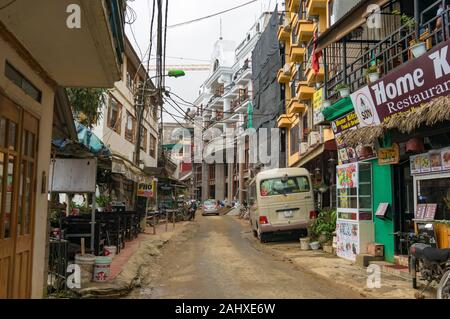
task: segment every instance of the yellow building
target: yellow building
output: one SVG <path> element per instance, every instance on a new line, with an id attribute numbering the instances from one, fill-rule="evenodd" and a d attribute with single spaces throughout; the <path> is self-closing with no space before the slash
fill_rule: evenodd
<path id="1" fill-rule="evenodd" d="M 334 137 L 330 129 L 318 126 L 321 121 L 318 117 L 322 103 L 322 88 L 317 89 L 324 80 L 324 70 L 321 58 L 318 73 L 313 70 L 313 58 L 315 34 L 319 35 L 325 31 L 329 25 L 328 0 L 286 0 L 286 11 L 283 23 L 279 26 L 278 38 L 284 48 L 285 59 L 283 68 L 279 70 L 277 79 L 280 84 L 284 85 L 285 99 L 285 113 L 278 118 L 278 127 L 287 129 L 287 162 L 289 167 L 303 166 L 326 151 L 333 151 L 331 144 L 325 142 L 332 141 Z M 322 170 L 322 167 L 311 167 L 314 169 L 318 168 Z"/>

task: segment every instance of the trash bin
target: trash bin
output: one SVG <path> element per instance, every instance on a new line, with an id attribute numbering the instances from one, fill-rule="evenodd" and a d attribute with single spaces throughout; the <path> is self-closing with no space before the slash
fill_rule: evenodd
<path id="1" fill-rule="evenodd" d="M 102 256 L 101 257 L 97 257 L 95 258 L 94 271 L 93 280 L 96 282 L 103 282 L 107 280 L 108 280 L 110 273 L 110 267 L 112 260 L 110 257 Z"/>

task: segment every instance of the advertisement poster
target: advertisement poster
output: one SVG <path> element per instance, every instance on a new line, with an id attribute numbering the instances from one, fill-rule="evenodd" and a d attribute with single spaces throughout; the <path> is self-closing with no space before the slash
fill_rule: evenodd
<path id="1" fill-rule="evenodd" d="M 359 254 L 359 227 L 357 223 L 354 223 L 342 221 L 338 221 L 336 226 L 337 242 L 337 255 L 340 257 L 351 260 L 355 260 L 357 254 Z"/>
<path id="2" fill-rule="evenodd" d="M 443 170 L 450 170 L 450 148 L 446 149 L 444 149 L 441 151 L 441 155 L 442 165 Z"/>
<path id="3" fill-rule="evenodd" d="M 150 198 L 153 197 L 154 192 L 153 189 L 153 183 L 139 183 L 138 186 L 137 196 L 142 197 Z"/>
<path id="4" fill-rule="evenodd" d="M 431 167 L 431 171 L 435 172 L 437 171 L 441 171 L 442 169 L 442 164 L 441 153 L 439 152 L 435 152 L 431 153 L 430 151 L 430 159 Z"/>
<path id="5" fill-rule="evenodd" d="M 313 96 L 313 119 L 314 125 L 318 125 L 318 124 L 323 122 L 324 120 L 324 116 L 322 113 L 322 109 L 323 95 L 324 89 L 322 88 L 323 89 L 316 90 Z"/>
<path id="6" fill-rule="evenodd" d="M 338 189 L 349 188 L 353 188 L 358 186 L 357 165 L 356 163 L 349 163 L 351 164 L 342 165 L 337 167 L 337 187 Z"/>

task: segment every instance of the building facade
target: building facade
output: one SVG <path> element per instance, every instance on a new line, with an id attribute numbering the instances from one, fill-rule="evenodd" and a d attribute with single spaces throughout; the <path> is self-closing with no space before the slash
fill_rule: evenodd
<path id="1" fill-rule="evenodd" d="M 120 79 L 120 74 L 124 44 L 123 35 L 123 18 L 124 2 L 111 0 L 94 2 L 76 1 L 44 1 L 35 2 L 15 2 L 0 11 L 0 298 L 42 298 L 47 281 L 46 272 L 46 245 L 47 231 L 48 181 L 55 96 L 58 87 L 112 87 L 114 82 Z M 79 7 L 86 25 L 79 29 L 71 29 L 65 24 L 68 16 L 67 5 L 76 3 Z M 50 15 L 53 19 L 41 19 Z"/>
<path id="2" fill-rule="evenodd" d="M 264 13 L 247 33 L 243 41 L 237 47 L 234 42 L 220 39 L 216 43 L 212 54 L 210 75 L 200 89 L 199 96 L 194 103 L 197 108 L 195 123 L 203 132 L 203 141 L 205 148 L 203 152 L 203 163 L 194 166 L 196 188 L 201 187 L 201 200 L 210 198 L 218 200 L 228 200 L 229 204 L 233 200 L 243 201 L 245 197 L 245 186 L 250 176 L 248 154 L 248 143 L 243 140 L 239 149 L 237 139 L 247 128 L 248 115 L 252 108 L 252 63 L 251 58 L 253 50 L 270 17 L 270 13 Z M 226 158 L 227 150 L 230 155 Z"/>

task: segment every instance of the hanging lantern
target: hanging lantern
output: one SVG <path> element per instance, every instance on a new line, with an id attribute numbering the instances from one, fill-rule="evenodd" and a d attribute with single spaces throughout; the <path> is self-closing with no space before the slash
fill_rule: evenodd
<path id="1" fill-rule="evenodd" d="M 417 153 L 421 153 L 425 151 L 425 147 L 422 138 L 414 137 L 413 137 L 406 142 L 406 152 Z"/>

